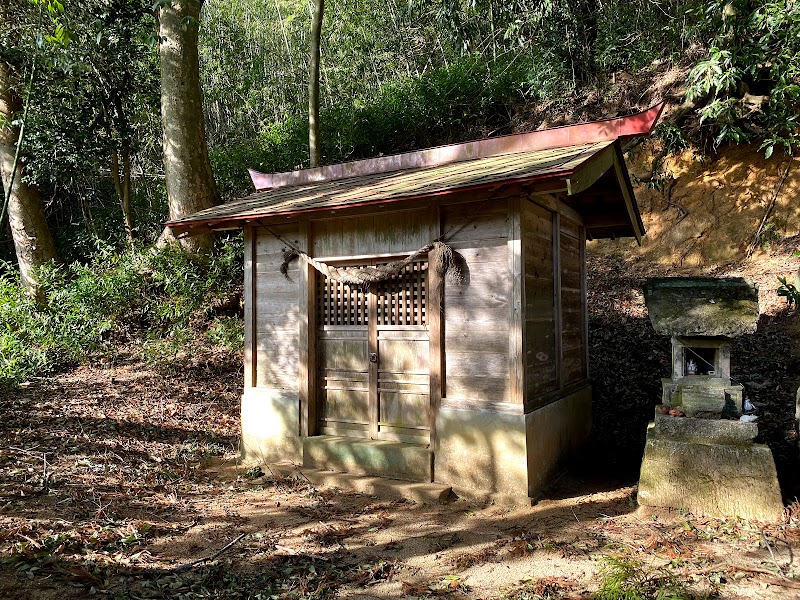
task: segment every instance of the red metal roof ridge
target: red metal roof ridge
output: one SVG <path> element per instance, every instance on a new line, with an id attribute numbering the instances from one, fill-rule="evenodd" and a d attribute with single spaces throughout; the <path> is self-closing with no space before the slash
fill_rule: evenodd
<path id="1" fill-rule="evenodd" d="M 595 142 L 629 138 L 651 133 L 664 107 L 664 101 L 638 113 L 600 121 L 563 126 L 542 130 L 437 147 L 410 152 L 281 173 L 262 173 L 248 168 L 250 176 L 256 191 L 267 190 L 286 186 L 337 180 L 351 177 L 447 164 L 500 155 L 587 144 Z"/>

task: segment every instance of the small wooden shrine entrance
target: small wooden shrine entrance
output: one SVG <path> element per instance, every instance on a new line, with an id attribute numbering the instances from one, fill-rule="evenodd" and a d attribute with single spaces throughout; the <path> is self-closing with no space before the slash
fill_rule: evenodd
<path id="1" fill-rule="evenodd" d="M 407 266 L 399 276 L 375 285 L 369 290 L 349 286 L 321 275 L 317 276 L 317 364 L 318 368 L 317 409 L 319 433 L 362 438 L 424 443 L 430 443 L 431 420 L 429 364 L 430 340 L 427 321 L 428 274 L 427 261 L 417 261 Z M 383 259 L 359 263 L 363 265 L 376 265 L 387 260 Z"/>

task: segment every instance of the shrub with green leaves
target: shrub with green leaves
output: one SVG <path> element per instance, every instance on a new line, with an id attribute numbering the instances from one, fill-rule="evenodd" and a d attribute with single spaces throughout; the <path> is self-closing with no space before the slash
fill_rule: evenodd
<path id="1" fill-rule="evenodd" d="M 758 141 L 768 159 L 777 147 L 791 155 L 800 144 L 798 108 L 800 104 L 800 7 L 799 3 L 770 0 L 751 2 L 743 0 L 709 0 L 692 7 L 688 14 L 697 24 L 696 37 L 710 39 L 707 56 L 695 65 L 688 77 L 688 98 L 702 99 L 699 110 L 701 121 L 711 135 L 715 147 L 726 141 L 741 142 Z"/>
<path id="2" fill-rule="evenodd" d="M 793 283 L 789 282 L 787 278 L 779 275 L 778 279 L 781 285 L 777 289 L 778 296 L 785 298 L 789 306 L 800 307 L 800 289 Z"/>
<path id="3" fill-rule="evenodd" d="M 432 70 L 417 78 L 400 79 L 388 83 L 367 100 L 338 99 L 322 109 L 321 132 L 323 163 L 329 164 L 480 138 L 489 132 L 508 133 L 513 105 L 525 99 L 564 90 L 561 79 L 552 76 L 553 65 L 539 63 L 523 57 L 503 57 L 491 62 L 478 55 L 469 55 L 454 60 L 447 66 Z M 264 125 L 254 138 L 211 149 L 211 158 L 220 191 L 227 198 L 250 190 L 246 166 L 266 172 L 280 172 L 308 166 L 308 116 L 289 114 L 279 122 Z"/>
<path id="4" fill-rule="evenodd" d="M 665 568 L 648 568 L 639 561 L 628 558 L 606 557 L 604 566 L 601 571 L 602 580 L 600 588 L 594 597 L 597 600 L 700 600 L 701 596 L 696 595 L 689 590 L 677 579 L 673 573 Z"/>
<path id="5" fill-rule="evenodd" d="M 209 328 L 208 339 L 233 351 L 241 349 L 241 321 L 232 317 L 219 319 L 214 313 L 215 300 L 236 294 L 241 281 L 242 265 L 241 238 L 230 238 L 220 243 L 220 249 L 205 263 L 194 261 L 178 249 L 168 248 L 158 251 L 142 249 L 119 254 L 110 248 L 100 248 L 89 262 L 43 268 L 41 275 L 46 301 L 41 307 L 24 294 L 13 271 L 8 268 L 0 281 L 0 385 L 9 385 L 32 377 L 50 374 L 60 368 L 83 361 L 90 353 L 109 353 L 119 344 L 131 342 L 143 345 L 146 356 L 154 360 L 184 349 L 192 338 Z"/>

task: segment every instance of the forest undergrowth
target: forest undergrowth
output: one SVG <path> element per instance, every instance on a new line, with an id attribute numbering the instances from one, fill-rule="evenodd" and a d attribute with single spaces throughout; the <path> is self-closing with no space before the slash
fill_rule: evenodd
<path id="1" fill-rule="evenodd" d="M 0 271 L 0 380 L 0 387 L 49 376 L 63 369 L 90 361 L 113 362 L 120 349 L 138 348 L 147 362 L 152 363 L 173 358 L 190 346 L 215 346 L 237 354 L 243 343 L 242 316 L 242 237 L 220 239 L 217 251 L 205 260 L 193 259 L 175 247 L 120 250 L 102 246 L 86 260 L 64 265 L 48 265 L 40 270 L 44 299 L 40 302 L 28 296 L 19 284 L 13 270 Z"/>

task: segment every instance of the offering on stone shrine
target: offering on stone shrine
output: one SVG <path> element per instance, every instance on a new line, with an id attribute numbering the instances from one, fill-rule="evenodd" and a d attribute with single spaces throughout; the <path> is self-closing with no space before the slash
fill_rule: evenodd
<path id="1" fill-rule="evenodd" d="M 662 380 L 662 398 L 648 431 L 639 484 L 638 501 L 643 505 L 682 508 L 700 514 L 761 519 L 777 519 L 783 510 L 773 457 L 767 446 L 753 443 L 759 431 L 753 415 L 742 415 L 753 406 L 745 405 L 743 387 L 731 374 L 731 342 L 734 337 L 754 333 L 759 320 L 758 291 L 752 283 L 742 278 L 661 278 L 648 280 L 645 285 L 645 300 L 652 325 L 658 333 L 672 336 L 672 374 Z"/>

